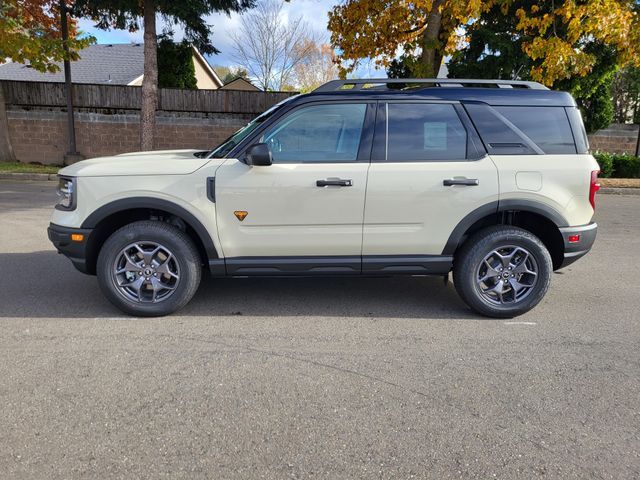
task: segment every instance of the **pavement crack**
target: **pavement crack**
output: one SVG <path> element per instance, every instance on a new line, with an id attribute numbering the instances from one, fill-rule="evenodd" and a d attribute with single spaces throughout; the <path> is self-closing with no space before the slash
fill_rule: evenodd
<path id="1" fill-rule="evenodd" d="M 264 350 L 246 345 L 242 346 L 225 343 L 220 341 L 206 340 L 187 337 L 182 339 L 200 342 L 220 345 L 228 348 L 241 349 L 251 352 L 276 357 L 282 358 L 296 362 L 304 363 L 320 367 L 363 378 L 408 392 L 426 398 L 430 398 L 430 396 L 423 392 L 367 374 L 356 371 L 351 369 L 328 364 L 314 360 L 306 359 L 274 351 Z"/>

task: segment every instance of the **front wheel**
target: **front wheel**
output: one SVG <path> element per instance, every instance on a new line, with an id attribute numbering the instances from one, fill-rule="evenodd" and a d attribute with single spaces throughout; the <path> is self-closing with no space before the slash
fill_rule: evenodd
<path id="1" fill-rule="evenodd" d="M 186 305 L 195 293 L 199 285 L 201 276 L 201 263 L 199 254 L 190 237 L 172 225 L 156 221 L 138 221 L 125 226 L 115 232 L 107 239 L 99 253 L 97 264 L 98 283 L 105 296 L 117 307 L 126 313 L 136 316 L 162 316 L 170 314 Z"/>
<path id="2" fill-rule="evenodd" d="M 495 226 L 481 230 L 467 240 L 454 259 L 454 283 L 460 297 L 475 311 L 486 316 L 498 318 L 508 318 L 520 315 L 534 308 L 542 299 L 548 290 L 553 269 L 550 255 L 544 244 L 532 233 L 518 227 L 504 226 Z"/>

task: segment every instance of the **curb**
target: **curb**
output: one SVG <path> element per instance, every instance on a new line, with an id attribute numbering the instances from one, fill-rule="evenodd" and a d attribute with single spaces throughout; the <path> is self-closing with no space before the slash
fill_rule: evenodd
<path id="1" fill-rule="evenodd" d="M 597 193 L 616 195 L 630 195 L 635 196 L 640 195 L 640 188 L 630 187 L 602 187 Z"/>
<path id="2" fill-rule="evenodd" d="M 6 180 L 29 181 L 57 181 L 57 174 L 25 173 L 0 173 L 0 180 Z"/>

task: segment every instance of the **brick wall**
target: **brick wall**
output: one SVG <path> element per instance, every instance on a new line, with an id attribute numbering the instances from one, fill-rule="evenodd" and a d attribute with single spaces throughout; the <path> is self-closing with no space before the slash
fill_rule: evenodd
<path id="1" fill-rule="evenodd" d="M 638 131 L 639 125 L 623 124 L 611 124 L 608 128 L 601 130 L 589 135 L 590 148 L 592 152 L 598 151 L 614 153 L 623 153 L 636 154 L 636 149 L 638 138 Z"/>
<path id="2" fill-rule="evenodd" d="M 9 134 L 16 157 L 23 162 L 34 162 L 61 165 L 68 148 L 66 112 L 56 108 L 42 109 L 29 109 L 10 107 L 7 111 L 9 125 Z M 185 148 L 210 149 L 220 143 L 232 133 L 252 119 L 255 114 L 213 113 L 190 114 L 175 112 L 158 112 L 155 145 L 155 149 L 174 149 Z M 139 115 L 135 112 L 110 114 L 106 112 L 77 112 L 75 118 L 77 147 L 79 152 L 87 158 L 123 153 L 139 150 Z"/>

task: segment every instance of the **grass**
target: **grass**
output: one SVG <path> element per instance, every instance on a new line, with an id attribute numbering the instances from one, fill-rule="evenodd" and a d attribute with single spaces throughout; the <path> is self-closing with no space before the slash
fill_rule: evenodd
<path id="1" fill-rule="evenodd" d="M 57 173 L 60 168 L 59 166 L 49 165 L 31 164 L 16 162 L 0 162 L 0 173 L 32 173 L 53 174 Z"/>

